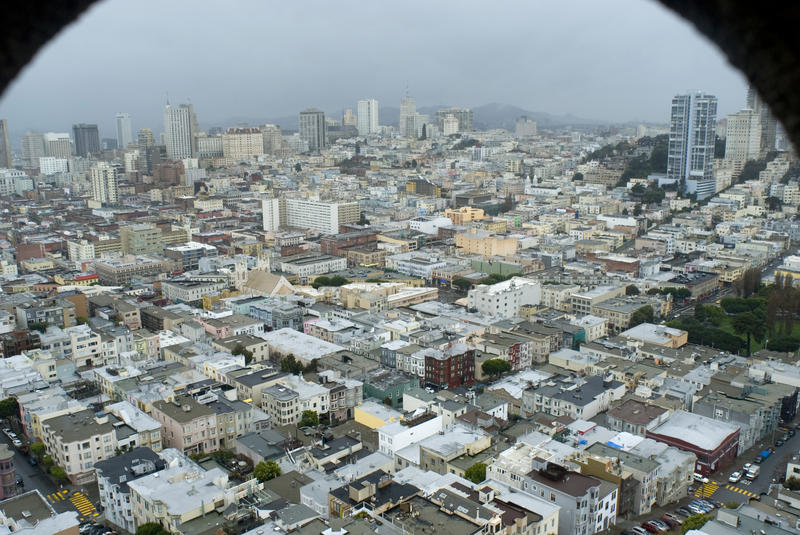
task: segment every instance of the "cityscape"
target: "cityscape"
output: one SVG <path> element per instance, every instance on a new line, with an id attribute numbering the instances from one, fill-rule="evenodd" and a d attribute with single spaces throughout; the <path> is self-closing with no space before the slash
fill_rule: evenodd
<path id="1" fill-rule="evenodd" d="M 17 108 L 0 125 L 0 534 L 41 535 L 571 535 L 800 535 L 800 213 L 800 161 L 782 126 L 752 86 L 730 103 L 730 88 L 671 88 L 659 120 L 588 120 L 557 109 L 533 112 L 525 102 L 467 107 L 414 82 L 392 93 L 366 89 L 335 109 L 321 84 L 319 101 L 285 109 L 265 123 L 263 109 L 224 122 L 226 111 L 165 94 L 156 112 L 139 113 L 141 101 L 112 114 L 77 115 L 70 129 L 45 113 L 21 122 Z"/>

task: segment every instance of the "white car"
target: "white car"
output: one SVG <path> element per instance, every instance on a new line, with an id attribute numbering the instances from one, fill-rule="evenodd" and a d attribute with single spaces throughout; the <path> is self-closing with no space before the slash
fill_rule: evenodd
<path id="1" fill-rule="evenodd" d="M 742 479 L 742 475 L 740 472 L 736 471 L 737 472 L 734 472 L 729 476 L 728 481 L 731 483 L 737 483 Z"/>

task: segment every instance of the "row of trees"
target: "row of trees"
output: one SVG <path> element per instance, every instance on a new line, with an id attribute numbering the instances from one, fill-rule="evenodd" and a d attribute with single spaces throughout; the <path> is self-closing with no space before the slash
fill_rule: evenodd
<path id="1" fill-rule="evenodd" d="M 337 275 L 330 277 L 324 276 L 320 276 L 314 279 L 311 285 L 313 288 L 317 289 L 321 287 L 338 287 L 342 286 L 351 282 L 351 281 L 344 277 L 339 275 Z"/>
<path id="2" fill-rule="evenodd" d="M 513 273 L 505 275 L 493 273 L 482 279 L 477 284 L 493 285 L 510 279 L 514 277 L 520 276 L 520 273 Z M 462 277 L 454 277 L 452 284 L 462 291 L 466 291 L 470 289 L 472 285 L 471 281 Z"/>
<path id="3" fill-rule="evenodd" d="M 301 362 L 297 361 L 294 355 L 289 355 L 281 359 L 280 364 L 280 368 L 281 372 L 294 374 L 295 375 L 301 373 L 312 373 L 317 371 L 317 365 L 316 361 L 312 361 L 307 365 L 304 366 Z"/>

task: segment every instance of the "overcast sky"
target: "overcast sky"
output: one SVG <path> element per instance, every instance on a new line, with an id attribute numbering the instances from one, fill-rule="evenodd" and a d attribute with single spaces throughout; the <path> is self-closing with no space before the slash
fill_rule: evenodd
<path id="1" fill-rule="evenodd" d="M 666 122 L 671 97 L 678 92 L 701 90 L 719 96 L 719 118 L 744 106 L 746 86 L 743 76 L 729 66 L 721 53 L 692 27 L 652 0 L 448 1 L 301 0 L 293 2 L 253 0 L 210 1 L 206 0 L 104 0 L 47 44 L 0 99 L 0 118 L 7 118 L 13 134 L 25 130 L 66 131 L 76 122 L 99 123 L 102 137 L 112 137 L 115 112 L 131 112 L 134 128 L 151 127 L 157 135 L 163 128 L 162 110 L 168 94 L 172 103 L 192 101 L 200 123 L 225 126 L 228 119 L 247 117 L 257 119 L 292 115 L 312 105 L 337 115 L 361 98 L 377 98 L 382 106 L 398 106 L 407 85 L 418 106 L 443 104 L 473 107 L 492 102 L 512 104 L 531 110 L 619 122 L 634 120 Z"/>

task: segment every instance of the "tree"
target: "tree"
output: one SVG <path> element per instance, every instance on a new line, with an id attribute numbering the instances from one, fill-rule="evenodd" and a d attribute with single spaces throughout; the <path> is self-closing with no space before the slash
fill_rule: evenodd
<path id="1" fill-rule="evenodd" d="M 30 447 L 30 451 L 35 457 L 40 458 L 46 453 L 46 447 L 43 442 L 34 442 Z"/>
<path id="2" fill-rule="evenodd" d="M 314 427 L 319 425 L 319 417 L 316 411 L 312 410 L 304 410 L 301 416 L 301 418 L 298 424 L 298 427 Z"/>
<path id="3" fill-rule="evenodd" d="M 738 334 L 747 336 L 747 356 L 749 357 L 751 353 L 751 338 L 757 341 L 763 340 L 766 330 L 765 322 L 759 316 L 755 311 L 751 312 L 743 312 L 734 316 L 732 323 L 733 330 Z"/>
<path id="4" fill-rule="evenodd" d="M 452 282 L 452 284 L 462 291 L 466 291 L 471 288 L 472 284 L 468 279 L 461 277 L 455 277 Z"/>
<path id="5" fill-rule="evenodd" d="M 12 416 L 19 416 L 19 405 L 16 399 L 11 397 L 1 400 L 0 403 L 0 418 L 8 418 Z"/>
<path id="6" fill-rule="evenodd" d="M 302 168 L 300 163 L 296 163 L 294 167 L 295 172 L 299 172 L 298 173 L 302 171 Z"/>
<path id="7" fill-rule="evenodd" d="M 640 183 L 636 183 L 630 190 L 632 194 L 637 195 L 642 195 L 644 194 L 646 190 L 644 185 Z"/>
<path id="8" fill-rule="evenodd" d="M 51 467 L 54 465 L 54 461 L 52 457 L 48 455 L 44 455 L 42 459 L 42 465 L 47 468 Z"/>
<path id="9" fill-rule="evenodd" d="M 641 205 L 642 204 L 637 204 L 634 206 L 633 215 L 635 216 L 639 216 L 641 215 L 643 211 Z"/>
<path id="10" fill-rule="evenodd" d="M 45 333 L 48 325 L 46 322 L 31 322 L 29 323 L 28 324 L 28 329 L 31 330 L 36 330 L 42 333 Z"/>
<path id="11" fill-rule="evenodd" d="M 293 355 L 289 355 L 280 360 L 280 366 L 281 372 L 295 374 L 301 373 L 304 368 L 302 363 L 296 361 L 295 357 Z"/>
<path id="12" fill-rule="evenodd" d="M 797 491 L 800 490 L 800 479 L 797 478 L 793 476 L 786 479 L 783 486 L 793 491 Z"/>
<path id="13" fill-rule="evenodd" d="M 626 287 L 625 292 L 626 296 L 635 296 L 640 294 L 640 291 L 636 285 L 632 284 Z"/>
<path id="14" fill-rule="evenodd" d="M 50 467 L 49 472 L 51 476 L 53 476 L 56 480 L 61 481 L 68 479 L 68 477 L 64 469 L 58 466 L 54 465 L 54 466 Z"/>
<path id="15" fill-rule="evenodd" d="M 691 530 L 695 530 L 700 528 L 711 519 L 711 517 L 703 514 L 695 514 L 685 519 L 681 525 L 681 533 L 684 534 Z"/>
<path id="16" fill-rule="evenodd" d="M 465 470 L 464 477 L 469 480 L 476 484 L 482 483 L 486 478 L 486 464 L 481 462 L 477 462 Z"/>
<path id="17" fill-rule="evenodd" d="M 483 362 L 481 366 L 482 371 L 486 375 L 498 377 L 502 374 L 511 370 L 511 366 L 509 362 L 503 359 L 489 359 Z"/>
<path id="18" fill-rule="evenodd" d="M 170 535 L 160 524 L 151 522 L 142 524 L 136 529 L 135 535 Z"/>
<path id="19" fill-rule="evenodd" d="M 579 172 L 576 172 L 573 174 L 572 181 L 582 181 L 584 180 L 584 176 L 583 174 Z"/>
<path id="20" fill-rule="evenodd" d="M 694 315 L 695 319 L 701 322 L 705 322 L 707 317 L 707 316 L 704 304 L 699 303 L 695 305 Z"/>
<path id="21" fill-rule="evenodd" d="M 645 305 L 634 312 L 631 317 L 630 327 L 633 327 L 643 323 L 652 323 L 654 319 L 654 313 L 652 307 L 649 305 Z"/>
<path id="22" fill-rule="evenodd" d="M 780 210 L 782 207 L 782 200 L 777 197 L 771 196 L 766 198 L 766 202 L 769 210 L 774 211 Z"/>
<path id="23" fill-rule="evenodd" d="M 76 316 L 76 321 L 77 325 L 81 325 L 86 324 L 88 323 L 88 319 L 86 317 L 78 316 L 77 318 Z"/>
<path id="24" fill-rule="evenodd" d="M 426 124 L 423 124 L 420 140 L 426 140 L 427 138 L 427 131 Z"/>
<path id="25" fill-rule="evenodd" d="M 280 476 L 281 474 L 281 467 L 274 461 L 260 461 L 254 468 L 253 475 L 261 482 L 265 482 Z"/>
<path id="26" fill-rule="evenodd" d="M 336 275 L 332 277 L 322 276 L 316 277 L 312 283 L 312 287 L 316 289 L 326 286 L 327 287 L 338 287 L 342 286 L 351 282 L 351 281 L 344 277 L 340 275 Z"/>

